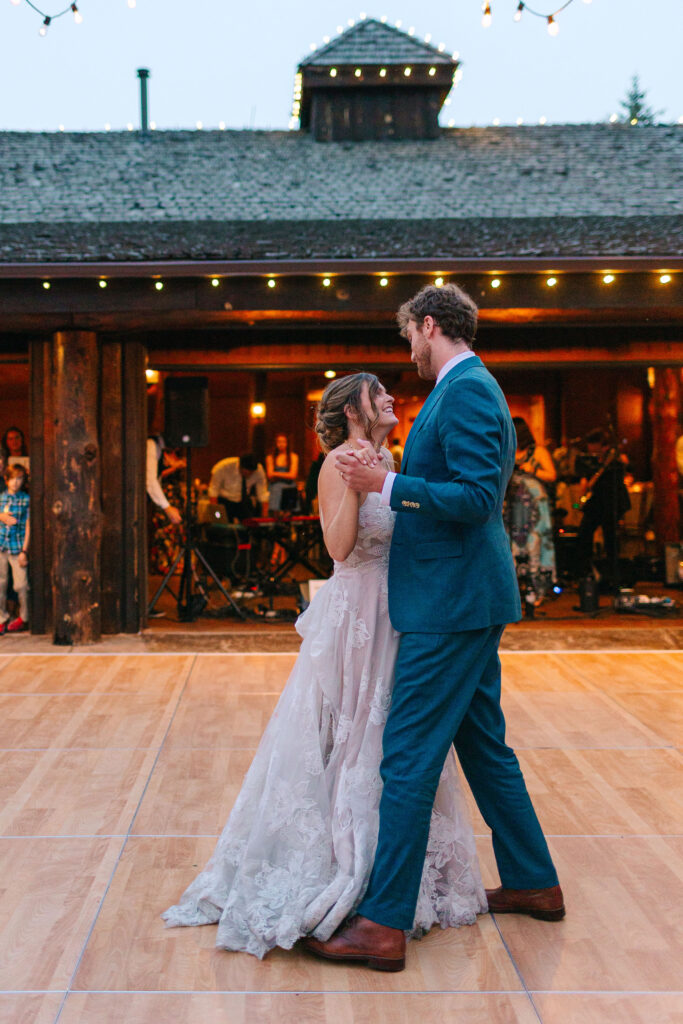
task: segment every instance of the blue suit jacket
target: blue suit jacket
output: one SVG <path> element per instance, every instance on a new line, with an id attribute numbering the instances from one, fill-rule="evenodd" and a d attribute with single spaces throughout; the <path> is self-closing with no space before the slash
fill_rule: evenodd
<path id="1" fill-rule="evenodd" d="M 457 364 L 432 391 L 415 421 L 406 443 L 400 473 L 394 480 L 390 504 L 397 513 L 390 554 L 389 575 L 389 608 L 392 625 L 401 632 L 450 633 L 482 628 L 518 620 L 521 615 L 519 592 L 510 546 L 502 521 L 503 497 L 514 466 L 516 434 L 502 390 L 476 355 Z"/>

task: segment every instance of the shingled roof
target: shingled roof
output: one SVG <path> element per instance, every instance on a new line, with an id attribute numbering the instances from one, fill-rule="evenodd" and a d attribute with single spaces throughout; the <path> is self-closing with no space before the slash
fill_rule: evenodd
<path id="1" fill-rule="evenodd" d="M 358 22 L 301 61 L 300 67 L 354 64 L 362 65 L 393 64 L 451 64 L 456 63 L 451 56 L 387 23 L 369 17 Z"/>
<path id="2" fill-rule="evenodd" d="M 68 134 L 0 133 L 0 262 L 24 262 L 179 259 L 336 259 L 451 256 L 683 255 L 683 127 L 676 126 L 568 125 L 536 127 L 451 129 L 433 141 L 318 144 L 302 133 L 242 131 Z"/>

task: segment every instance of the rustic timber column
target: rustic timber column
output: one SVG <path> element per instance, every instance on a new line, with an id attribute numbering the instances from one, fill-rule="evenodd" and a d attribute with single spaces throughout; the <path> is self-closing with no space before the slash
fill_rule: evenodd
<path id="1" fill-rule="evenodd" d="M 675 456 L 675 443 L 680 433 L 679 422 L 681 399 L 680 369 L 673 367 L 656 367 L 655 371 L 651 405 L 651 416 L 653 439 L 653 501 L 654 523 L 658 549 L 662 550 L 667 543 L 679 543 L 678 477 Z"/>
<path id="2" fill-rule="evenodd" d="M 88 644 L 99 640 L 101 629 L 100 580 L 100 556 L 102 525 L 100 502 L 100 451 L 97 419 L 99 364 L 96 333 L 87 331 L 60 331 L 53 336 L 52 371 L 54 430 L 54 482 L 51 508 L 46 510 L 52 521 L 53 550 L 52 575 L 54 610 L 53 628 L 55 644 Z"/>

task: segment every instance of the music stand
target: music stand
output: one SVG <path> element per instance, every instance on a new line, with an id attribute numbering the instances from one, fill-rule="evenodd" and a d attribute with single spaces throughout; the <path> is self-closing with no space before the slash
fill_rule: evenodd
<path id="1" fill-rule="evenodd" d="M 148 615 L 152 613 L 161 594 L 167 587 L 176 599 L 179 621 L 192 622 L 200 615 L 208 601 L 207 593 L 198 582 L 198 590 L 202 593 L 193 593 L 193 581 L 196 577 L 192 562 L 193 555 L 198 559 L 215 583 L 226 602 L 240 619 L 246 620 L 247 613 L 237 605 L 197 546 L 194 540 L 194 520 L 192 506 L 191 446 L 185 446 L 186 471 L 185 520 L 185 543 L 179 550 L 173 562 L 146 610 Z M 179 590 L 176 596 L 169 584 L 182 557 L 183 563 Z"/>

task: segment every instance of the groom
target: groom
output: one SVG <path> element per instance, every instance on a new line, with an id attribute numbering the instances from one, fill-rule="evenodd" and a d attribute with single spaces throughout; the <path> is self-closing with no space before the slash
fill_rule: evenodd
<path id="1" fill-rule="evenodd" d="M 503 497 L 514 463 L 517 436 L 501 389 L 472 350 L 478 311 L 472 299 L 455 285 L 425 287 L 399 310 L 397 319 L 421 378 L 437 381 L 412 428 L 405 446 L 400 475 L 386 471 L 368 447 L 362 454 L 368 466 L 352 455 L 340 455 L 336 463 L 347 485 L 360 492 L 376 491 L 397 512 L 389 563 L 389 607 L 391 623 L 401 634 L 391 708 L 384 732 L 379 840 L 369 886 L 355 916 L 327 942 L 305 939 L 309 951 L 328 959 L 358 962 L 379 970 L 400 971 L 405 966 L 405 931 L 412 928 L 427 845 L 431 814 L 441 771 L 452 743 L 482 815 L 490 827 L 502 886 L 487 893 L 490 912 L 521 913 L 552 922 L 564 916 L 563 898 L 556 873 L 514 752 L 505 744 L 505 723 L 500 704 L 499 642 L 506 623 L 520 619 L 519 593 L 510 547 L 502 522 Z"/>

